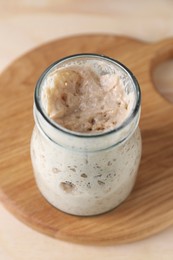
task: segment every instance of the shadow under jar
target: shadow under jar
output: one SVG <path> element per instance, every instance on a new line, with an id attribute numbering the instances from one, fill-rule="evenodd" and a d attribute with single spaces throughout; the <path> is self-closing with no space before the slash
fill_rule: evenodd
<path id="1" fill-rule="evenodd" d="M 33 168 L 37 185 L 40 191 L 47 201 L 55 207 L 67 213 L 84 216 L 97 215 L 108 211 L 116 207 L 128 197 L 135 183 L 136 178 L 141 156 L 141 137 L 138 125 L 140 116 L 140 104 L 141 98 L 140 89 L 137 81 L 131 72 L 123 65 L 117 61 L 107 57 L 95 54 L 79 54 L 67 57 L 52 64 L 41 76 L 37 83 L 35 91 L 34 110 L 35 125 L 32 136 L 31 145 L 31 156 Z M 73 66 L 92 68 L 98 77 L 103 76 L 116 75 L 126 95 L 129 110 L 126 118 L 120 123 L 111 128 L 100 131 L 90 132 L 82 132 L 70 130 L 59 124 L 49 117 L 45 109 L 44 102 L 42 98 L 42 94 L 46 84 L 46 80 L 59 69 L 64 68 L 75 67 Z"/>

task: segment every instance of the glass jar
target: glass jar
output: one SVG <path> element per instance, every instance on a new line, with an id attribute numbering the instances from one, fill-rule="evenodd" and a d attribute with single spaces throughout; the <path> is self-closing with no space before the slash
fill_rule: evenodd
<path id="1" fill-rule="evenodd" d="M 141 136 L 138 126 L 140 115 L 140 106 L 141 98 L 140 89 L 137 81 L 131 72 L 123 65 L 117 61 L 104 56 L 93 54 L 80 54 L 67 57 L 52 64 L 42 75 L 37 83 L 35 92 L 34 109 L 35 126 L 33 131 L 31 143 L 31 156 L 33 168 L 37 185 L 42 194 L 50 204 L 67 213 L 84 216 L 95 215 L 106 212 L 114 208 L 124 201 L 130 193 L 134 185 L 136 178 L 141 156 Z M 134 97 L 134 103 L 127 119 L 120 125 L 114 129 L 104 132 L 90 134 L 75 132 L 68 130 L 59 125 L 49 118 L 44 111 L 41 99 L 41 95 L 44 83 L 48 75 L 56 69 L 73 63 L 81 66 L 86 62 L 92 62 L 96 68 L 100 61 L 104 64 L 106 64 L 119 75 L 127 94 L 133 93 Z M 104 73 L 102 68 L 98 66 L 100 73 Z"/>

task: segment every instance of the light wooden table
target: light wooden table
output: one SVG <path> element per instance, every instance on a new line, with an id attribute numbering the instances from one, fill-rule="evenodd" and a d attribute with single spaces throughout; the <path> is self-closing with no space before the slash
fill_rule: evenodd
<path id="1" fill-rule="evenodd" d="M 90 0 L 86 1 L 78 0 L 52 0 L 22 1 L 23 0 L 10 1 L 0 0 L 0 33 L 1 37 L 0 46 L 0 70 L 2 71 L 13 60 L 27 51 L 36 46 L 59 37 L 81 33 L 112 33 L 116 34 L 127 35 L 149 41 L 156 41 L 168 37 L 173 37 L 173 1 L 156 0 L 150 1 L 126 0 L 118 1 L 114 0 L 94 1 Z M 173 260 L 173 226 L 163 232 L 145 240 L 131 244 L 124 245 L 103 247 L 78 245 L 52 239 L 31 229 L 19 221 L 12 215 L 0 204 L 0 259 L 3 260 L 54 260 L 59 259 L 68 260 L 113 259 L 124 260 L 128 259 L 139 260 L 149 259 L 156 260 Z M 173 76 L 170 76 L 173 67 L 165 65 L 156 72 L 157 84 L 160 88 L 165 84 L 161 91 L 166 95 L 173 99 L 173 88 L 170 87 L 173 81 Z M 169 80 L 165 80 L 165 76 L 169 75 Z"/>

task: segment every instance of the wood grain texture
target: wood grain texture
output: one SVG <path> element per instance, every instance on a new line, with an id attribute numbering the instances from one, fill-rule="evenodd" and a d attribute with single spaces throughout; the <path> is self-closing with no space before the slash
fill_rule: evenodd
<path id="1" fill-rule="evenodd" d="M 52 42 L 31 51 L 14 62 L 0 75 L 0 86 L 1 90 L 0 103 L 0 117 L 1 121 L 0 134 L 0 199 L 6 207 L 18 218 L 33 228 L 55 238 L 82 243 L 106 244 L 125 243 L 145 238 L 160 231 L 173 224 L 173 125 L 173 105 L 162 98 L 153 85 L 151 76 L 153 67 L 163 60 L 173 57 L 173 39 L 167 40 L 153 44 L 149 44 L 124 37 L 104 35 L 83 35 L 66 38 Z M 89 52 L 107 55 L 118 60 L 130 68 L 137 78 L 142 90 L 142 107 L 141 126 L 143 142 L 143 154 L 138 178 L 133 192 L 125 202 L 117 208 L 103 215 L 92 217 L 77 217 L 66 214 L 55 209 L 43 198 L 36 187 L 32 171 L 29 149 L 31 133 L 34 124 L 32 115 L 33 93 L 36 81 L 45 68 L 58 59 L 68 55 L 83 52 Z"/>

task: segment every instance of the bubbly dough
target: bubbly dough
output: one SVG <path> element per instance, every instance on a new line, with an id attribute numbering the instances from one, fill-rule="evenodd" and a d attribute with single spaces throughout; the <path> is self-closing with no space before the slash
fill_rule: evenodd
<path id="1" fill-rule="evenodd" d="M 122 124 L 132 112 L 135 105 L 135 93 L 132 80 L 130 80 L 128 75 L 121 69 L 99 60 L 88 59 L 87 61 L 83 59 L 79 59 L 76 63 L 71 60 L 64 64 L 59 64 L 61 68 L 53 68 L 45 77 L 41 86 L 41 107 L 46 115 L 61 126 L 76 132 L 86 133 L 86 137 L 75 137 L 52 127 L 45 123 L 43 117 L 37 117 L 37 112 L 36 105 L 34 110 L 36 122 L 36 126 L 33 132 L 31 144 L 31 155 L 36 182 L 40 191 L 51 204 L 62 211 L 75 215 L 86 216 L 94 215 L 109 211 L 125 200 L 130 193 L 134 185 L 137 173 L 141 155 L 141 138 L 139 129 L 137 126 L 140 110 L 135 118 L 132 118 L 125 128 L 114 133 L 108 133 L 98 138 L 97 137 L 89 138 L 94 133 L 101 133 L 113 129 Z M 101 148 L 96 146 L 100 141 Z"/>
<path id="2" fill-rule="evenodd" d="M 131 108 L 131 103 L 133 102 L 128 96 L 121 80 L 118 75 L 109 73 L 100 75 L 93 70 L 88 66 L 70 66 L 72 67 L 57 69 L 54 71 L 47 77 L 42 94 L 42 102 L 45 110 L 49 117 L 62 126 L 70 130 L 83 133 L 100 132 L 110 130 L 121 124 L 127 117 Z"/>

